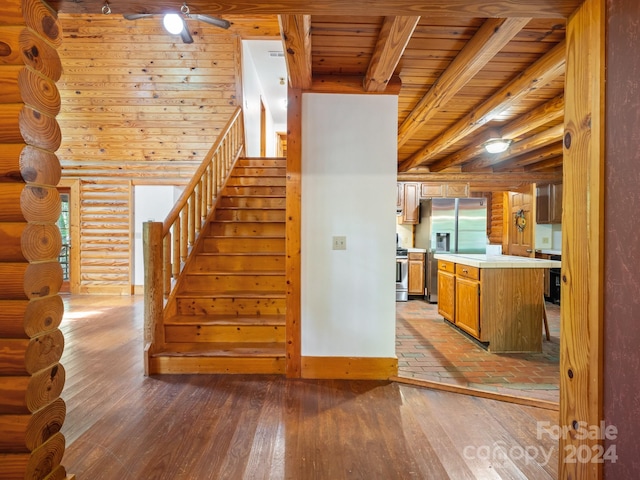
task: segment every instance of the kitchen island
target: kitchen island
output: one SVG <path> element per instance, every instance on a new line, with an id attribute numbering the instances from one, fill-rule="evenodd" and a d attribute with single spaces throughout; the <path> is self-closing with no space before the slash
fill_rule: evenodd
<path id="1" fill-rule="evenodd" d="M 544 299 L 543 270 L 549 268 L 559 268 L 562 263 L 558 261 L 506 255 L 454 254 L 439 253 L 434 256 L 438 261 L 438 311 L 446 320 L 484 344 L 492 352 L 540 352 L 542 348 L 542 323 L 544 311 Z"/>

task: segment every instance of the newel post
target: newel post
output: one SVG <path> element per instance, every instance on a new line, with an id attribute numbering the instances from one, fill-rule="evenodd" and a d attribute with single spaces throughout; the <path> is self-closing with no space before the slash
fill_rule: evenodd
<path id="1" fill-rule="evenodd" d="M 143 223 L 144 280 L 144 335 L 145 375 L 150 375 L 148 362 L 149 354 L 153 353 L 154 346 L 157 340 L 155 333 L 161 321 L 163 305 L 163 223 L 149 221 Z"/>

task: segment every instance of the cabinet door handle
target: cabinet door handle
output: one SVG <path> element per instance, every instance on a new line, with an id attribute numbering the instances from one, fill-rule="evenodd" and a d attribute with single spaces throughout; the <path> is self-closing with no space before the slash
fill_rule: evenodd
<path id="1" fill-rule="evenodd" d="M 461 270 L 464 272 L 462 273 L 468 273 L 468 270 L 466 269 Z"/>
<path id="2" fill-rule="evenodd" d="M 527 249 L 526 252 L 528 253 L 532 253 L 533 250 L 531 249 Z"/>

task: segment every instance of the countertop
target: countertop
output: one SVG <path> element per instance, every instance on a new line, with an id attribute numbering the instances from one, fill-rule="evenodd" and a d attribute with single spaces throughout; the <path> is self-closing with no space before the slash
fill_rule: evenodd
<path id="1" fill-rule="evenodd" d="M 426 249 L 420 248 L 409 248 L 407 249 L 408 253 L 426 253 Z"/>
<path id="2" fill-rule="evenodd" d="M 544 254 L 557 255 L 561 255 L 561 250 L 543 249 L 536 249 L 536 253 L 537 252 Z"/>
<path id="3" fill-rule="evenodd" d="M 559 261 L 507 255 L 466 254 L 450 254 L 436 253 L 434 256 L 435 259 L 448 261 L 478 268 L 561 268 L 561 262 Z"/>

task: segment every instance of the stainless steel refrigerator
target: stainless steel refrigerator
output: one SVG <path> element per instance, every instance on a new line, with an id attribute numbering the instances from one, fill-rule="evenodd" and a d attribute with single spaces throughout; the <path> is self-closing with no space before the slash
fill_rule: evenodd
<path id="1" fill-rule="evenodd" d="M 421 201 L 420 206 L 420 221 L 416 227 L 415 234 L 415 247 L 427 249 L 425 271 L 425 295 L 428 301 L 437 303 L 437 261 L 432 257 L 436 253 L 471 253 L 482 254 L 486 253 L 487 235 L 487 217 L 486 200 L 482 198 L 457 198 L 455 199 L 433 199 Z"/>

